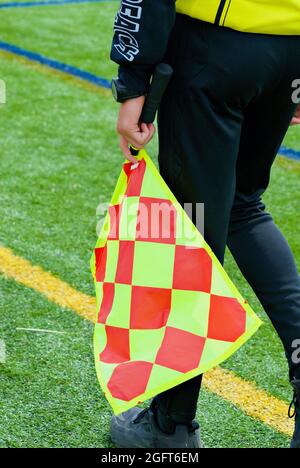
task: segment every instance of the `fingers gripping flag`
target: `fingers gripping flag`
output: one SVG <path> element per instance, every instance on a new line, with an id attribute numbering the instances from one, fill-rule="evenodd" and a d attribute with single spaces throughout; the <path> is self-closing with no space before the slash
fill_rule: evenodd
<path id="1" fill-rule="evenodd" d="M 91 263 L 96 288 L 97 312 L 94 340 L 95 358 L 97 373 L 101 386 L 115 413 L 118 414 L 160 393 L 209 370 L 219 364 L 230 356 L 253 335 L 260 325 L 260 321 L 232 283 L 199 232 L 192 223 L 169 189 L 146 153 L 141 151 L 138 164 L 125 163 L 115 190 Z"/>

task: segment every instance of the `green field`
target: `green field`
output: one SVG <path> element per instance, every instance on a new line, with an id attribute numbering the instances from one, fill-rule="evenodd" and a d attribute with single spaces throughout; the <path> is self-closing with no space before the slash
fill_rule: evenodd
<path id="1" fill-rule="evenodd" d="M 0 54 L 0 78 L 6 81 L 8 103 L 0 107 L 1 135 L 0 245 L 13 249 L 14 253 L 31 261 L 86 294 L 94 295 L 88 260 L 96 241 L 97 206 L 110 198 L 122 161 L 114 128 L 118 107 L 108 95 L 95 92 L 52 73 L 27 64 L 12 56 Z M 92 351 L 92 325 L 71 312 L 58 307 L 36 292 L 0 275 L 0 339 L 6 342 L 7 360 L 0 367 L 0 447 L 112 447 L 108 432 L 111 411 L 99 388 L 95 375 Z M 113 17 L 117 7 L 116 2 L 0 10 L 1 26 L 0 40 L 75 66 L 110 80 L 117 68 L 109 62 L 109 55 Z M 227 271 L 265 323 L 256 336 L 223 366 L 289 403 L 291 393 L 287 377 L 287 368 L 280 343 L 258 302 L 228 254 Z M 288 447 L 288 438 L 244 414 L 240 409 L 203 390 L 198 414 L 206 447 Z M 300 243 L 298 215 L 300 163 L 279 157 L 273 171 L 271 185 L 265 199 L 269 208 L 286 235 L 298 260 L 300 256 Z M 300 150 L 300 130 L 294 127 L 286 137 L 285 146 Z M 19 327 L 64 331 L 62 335 L 42 334 L 19 331 Z M 153 141 L 148 150 L 155 158 L 157 141 Z"/>

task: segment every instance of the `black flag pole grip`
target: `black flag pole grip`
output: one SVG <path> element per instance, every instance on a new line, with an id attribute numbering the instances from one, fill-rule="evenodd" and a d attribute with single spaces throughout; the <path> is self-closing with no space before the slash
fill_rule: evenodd
<path id="1" fill-rule="evenodd" d="M 146 98 L 145 102 L 139 122 L 149 124 L 155 121 L 156 114 L 158 110 L 163 96 L 165 92 L 173 73 L 173 69 L 169 64 L 161 63 L 155 68 L 150 86 L 149 92 Z M 138 150 L 134 148 L 131 148 L 131 152 L 133 156 L 138 156 Z"/>
<path id="2" fill-rule="evenodd" d="M 173 74 L 173 70 L 171 66 L 165 63 L 161 63 L 155 68 L 151 83 L 149 92 L 146 99 L 140 119 L 141 123 L 149 124 L 154 122 L 155 118 L 163 96 L 166 89 Z"/>

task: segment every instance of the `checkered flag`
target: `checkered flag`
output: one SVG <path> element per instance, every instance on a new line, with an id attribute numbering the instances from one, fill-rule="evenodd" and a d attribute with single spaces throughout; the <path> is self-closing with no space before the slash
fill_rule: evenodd
<path id="1" fill-rule="evenodd" d="M 115 413 L 120 413 L 162 392 L 211 369 L 229 357 L 250 338 L 260 325 L 260 321 L 229 279 L 222 266 L 162 179 L 146 152 L 142 151 L 137 164 L 125 163 L 91 262 L 96 287 L 97 305 L 97 315 L 94 344 L 97 374 L 101 385 Z"/>

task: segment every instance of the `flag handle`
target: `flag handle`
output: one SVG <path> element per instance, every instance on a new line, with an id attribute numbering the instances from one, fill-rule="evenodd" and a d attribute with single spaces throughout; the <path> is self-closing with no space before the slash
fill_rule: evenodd
<path id="1" fill-rule="evenodd" d="M 140 120 L 140 122 L 148 124 L 153 123 L 154 121 L 163 96 L 171 78 L 173 73 L 173 70 L 171 66 L 165 63 L 161 63 L 156 66 L 152 79 L 149 92 L 145 101 Z M 131 152 L 133 156 L 137 156 L 139 151 L 135 148 L 131 146 Z"/>

